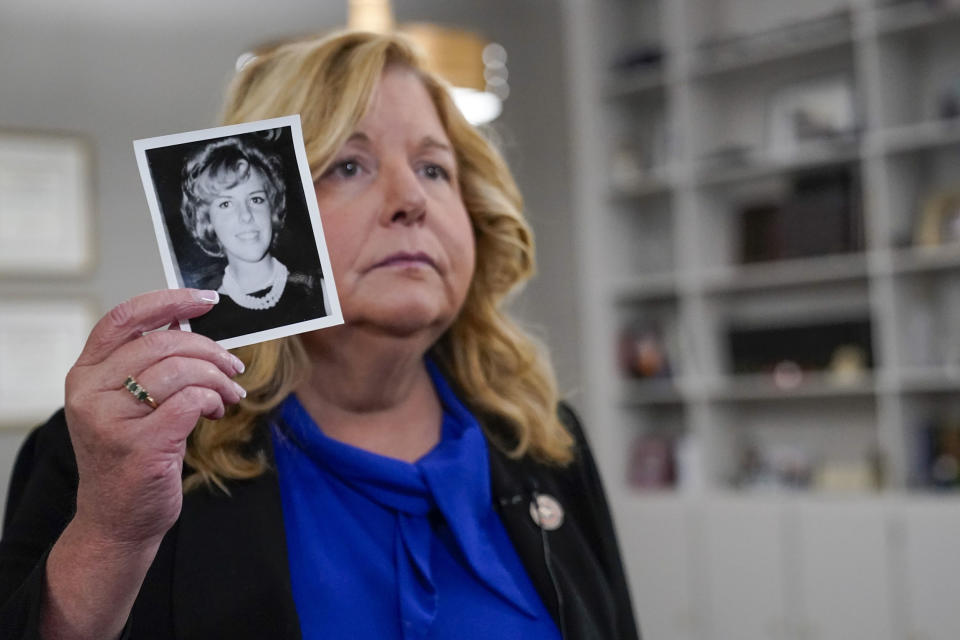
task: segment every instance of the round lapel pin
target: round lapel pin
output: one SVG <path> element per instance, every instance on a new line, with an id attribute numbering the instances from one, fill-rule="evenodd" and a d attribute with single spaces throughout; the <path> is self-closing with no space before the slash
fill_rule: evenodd
<path id="1" fill-rule="evenodd" d="M 530 507 L 530 515 L 536 525 L 547 531 L 552 531 L 557 529 L 562 525 L 564 517 L 563 509 L 559 503 L 554 497 L 544 494 L 537 494 L 535 502 L 531 500 Z"/>

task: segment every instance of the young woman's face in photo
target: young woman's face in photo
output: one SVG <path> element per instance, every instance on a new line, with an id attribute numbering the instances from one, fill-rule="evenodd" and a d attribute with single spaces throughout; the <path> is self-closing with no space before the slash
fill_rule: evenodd
<path id="1" fill-rule="evenodd" d="M 232 187 L 221 191 L 212 201 L 209 208 L 210 218 L 216 235 L 229 261 L 240 260 L 251 262 L 258 262 L 266 255 L 272 240 L 272 232 L 271 209 L 267 195 L 264 178 L 258 170 L 251 168 L 246 179 Z"/>
<path id="2" fill-rule="evenodd" d="M 387 69 L 377 85 L 368 111 L 315 186 L 343 315 L 347 323 L 373 325 L 394 334 L 403 335 L 428 327 L 441 331 L 451 324 L 463 303 L 473 276 L 475 247 L 471 223 L 460 193 L 454 150 L 426 88 L 414 73 L 404 68 Z"/>

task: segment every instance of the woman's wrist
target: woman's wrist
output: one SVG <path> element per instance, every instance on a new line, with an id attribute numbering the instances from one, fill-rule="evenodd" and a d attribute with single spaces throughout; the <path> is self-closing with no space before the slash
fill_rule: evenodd
<path id="1" fill-rule="evenodd" d="M 41 615 L 41 637 L 71 639 L 118 638 L 129 616 L 145 576 L 159 548 L 160 540 L 137 543 L 116 539 L 103 533 L 102 528 L 76 517 L 69 524 L 51 550 L 47 563 Z"/>
<path id="2" fill-rule="evenodd" d="M 111 530 L 95 520 L 86 518 L 78 513 L 70 522 L 64 532 L 71 544 L 81 545 L 88 553 L 92 553 L 100 557 L 105 561 L 128 562 L 149 557 L 151 561 L 163 538 L 163 534 L 154 534 L 144 538 L 116 535 Z"/>

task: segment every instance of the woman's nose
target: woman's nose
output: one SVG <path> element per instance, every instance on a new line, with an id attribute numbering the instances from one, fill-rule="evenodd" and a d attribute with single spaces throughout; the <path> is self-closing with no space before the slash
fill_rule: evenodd
<path id="1" fill-rule="evenodd" d="M 239 210 L 239 221 L 246 223 L 251 222 L 254 218 L 252 210 L 248 203 L 241 203 Z"/>
<path id="2" fill-rule="evenodd" d="M 398 223 L 408 225 L 419 223 L 424 217 L 426 213 L 426 195 L 416 172 L 406 162 L 388 170 L 387 183 L 388 192 L 382 217 L 382 222 L 387 225 Z"/>

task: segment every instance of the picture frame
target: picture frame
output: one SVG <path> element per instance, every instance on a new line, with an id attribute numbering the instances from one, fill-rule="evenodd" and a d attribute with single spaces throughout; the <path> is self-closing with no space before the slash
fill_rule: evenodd
<path id="1" fill-rule="evenodd" d="M 804 143 L 843 140 L 855 133 L 858 127 L 852 79 L 845 72 L 809 78 L 789 84 L 775 91 L 768 101 L 767 114 L 767 150 L 773 158 L 788 158 L 795 155 Z"/>
<path id="2" fill-rule="evenodd" d="M 950 189 L 935 193 L 925 200 L 918 217 L 914 235 L 914 246 L 930 248 L 953 244 L 960 242 L 960 189 Z"/>
<path id="3" fill-rule="evenodd" d="M 0 129 L 0 274 L 17 276 L 78 275 L 89 273 L 94 265 L 94 193 L 93 156 L 91 144 L 83 137 L 68 133 Z"/>
<path id="4" fill-rule="evenodd" d="M 42 421 L 64 403 L 64 378 L 74 363 L 99 315 L 97 307 L 92 300 L 84 298 L 63 299 L 17 298 L 0 298 L 0 428 L 24 429 Z"/>

